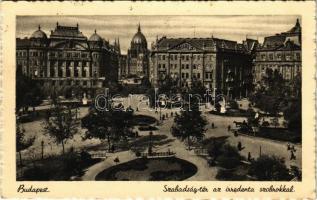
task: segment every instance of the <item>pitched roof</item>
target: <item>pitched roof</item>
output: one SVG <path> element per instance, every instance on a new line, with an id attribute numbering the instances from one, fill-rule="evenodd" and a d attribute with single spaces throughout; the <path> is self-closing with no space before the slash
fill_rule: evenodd
<path id="1" fill-rule="evenodd" d="M 286 36 L 284 35 L 277 34 L 277 35 L 266 37 L 265 37 L 263 45 L 264 48 L 275 48 L 280 46 L 283 45 L 286 38 Z"/>
<path id="2" fill-rule="evenodd" d="M 68 26 L 62 26 L 57 24 L 57 25 L 54 31 L 51 32 L 50 38 L 68 38 L 66 37 L 82 39 L 88 39 L 79 31 L 79 27 L 78 26 L 74 27 Z"/>
<path id="3" fill-rule="evenodd" d="M 187 43 L 198 49 L 214 48 L 215 46 L 217 49 L 230 50 L 245 50 L 245 48 L 241 45 L 236 42 L 237 41 L 232 41 L 223 39 L 215 38 L 170 38 L 162 37 L 157 41 L 156 45 L 156 49 L 159 50 L 167 50 L 172 49 L 177 46 L 184 43 Z"/>
<path id="4" fill-rule="evenodd" d="M 289 41 L 286 41 L 285 45 L 284 45 L 280 47 L 276 49 L 278 50 L 286 50 L 284 51 L 291 50 L 301 50 L 301 47 L 293 42 L 294 41 L 287 40 Z"/>
<path id="5" fill-rule="evenodd" d="M 16 46 L 19 47 L 26 47 L 30 46 L 30 40 L 27 38 L 22 38 L 24 39 L 18 38 L 16 38 Z"/>

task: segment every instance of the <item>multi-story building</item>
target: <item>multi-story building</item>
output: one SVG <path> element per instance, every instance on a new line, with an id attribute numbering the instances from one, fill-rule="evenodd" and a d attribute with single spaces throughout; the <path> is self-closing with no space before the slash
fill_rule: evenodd
<path id="1" fill-rule="evenodd" d="M 264 38 L 264 41 L 262 45 L 258 47 L 256 54 L 255 64 L 254 71 L 254 81 L 257 82 L 261 80 L 263 76 L 265 76 L 267 69 L 277 70 L 281 74 L 285 80 L 292 80 L 296 75 L 301 73 L 301 28 L 298 18 L 295 25 L 295 26 L 288 31 L 278 34 Z"/>
<path id="2" fill-rule="evenodd" d="M 257 45 L 257 41 L 249 39 L 242 44 L 236 43 L 238 42 L 215 38 L 170 38 L 162 37 L 155 42 L 152 46 L 150 61 L 150 80 L 152 84 L 159 85 L 165 78 L 169 77 L 175 80 L 180 87 L 189 87 L 193 81 L 201 81 L 205 87 L 218 94 L 222 93 L 230 98 L 245 96 L 247 96 L 249 90 L 252 83 L 252 56 Z"/>
<path id="3" fill-rule="evenodd" d="M 42 83 L 43 87 L 48 88 L 55 88 L 63 89 L 68 88 L 68 94 L 63 94 L 66 96 L 72 96 L 72 87 L 82 88 L 82 93 L 86 93 L 88 97 L 95 95 L 96 90 L 111 82 L 116 82 L 118 75 L 118 47 L 109 44 L 109 42 L 100 37 L 96 31 L 91 35 L 89 39 L 80 32 L 78 24 L 74 27 L 66 26 L 62 26 L 57 23 L 55 30 L 52 30 L 49 37 L 42 31 L 40 26 L 30 37 L 22 39 L 17 38 L 16 59 L 17 71 L 25 75 L 37 80 Z"/>
<path id="4" fill-rule="evenodd" d="M 127 58 L 127 69 L 126 74 L 129 75 L 136 75 L 140 77 L 147 77 L 148 75 L 149 61 L 149 51 L 147 47 L 147 41 L 141 30 L 140 24 L 139 24 L 137 33 L 133 36 L 131 43 L 131 47 L 128 49 Z"/>

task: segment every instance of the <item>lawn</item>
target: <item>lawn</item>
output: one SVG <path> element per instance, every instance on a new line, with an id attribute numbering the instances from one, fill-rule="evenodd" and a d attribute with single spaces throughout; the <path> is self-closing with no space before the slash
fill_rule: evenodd
<path id="1" fill-rule="evenodd" d="M 85 152 L 83 153 L 69 152 L 64 155 L 54 156 L 31 162 L 26 163 L 22 168 L 19 165 L 16 172 L 21 174 L 17 178 L 18 181 L 66 181 L 71 179 L 71 177 L 79 177 L 83 175 L 85 169 L 92 165 L 101 161 L 101 159 L 95 159 L 91 158 L 89 154 Z M 22 177 L 21 175 L 22 170 Z"/>
<path id="2" fill-rule="evenodd" d="M 193 164 L 187 161 L 174 157 L 169 157 L 167 158 L 140 158 L 124 163 L 116 165 L 104 170 L 96 176 L 96 181 L 179 181 L 184 180 L 194 175 L 197 171 L 197 167 Z"/>

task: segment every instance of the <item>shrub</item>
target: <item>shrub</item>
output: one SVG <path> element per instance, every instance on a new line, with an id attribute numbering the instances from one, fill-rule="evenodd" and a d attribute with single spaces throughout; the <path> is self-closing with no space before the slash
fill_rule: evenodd
<path id="1" fill-rule="evenodd" d="M 219 169 L 216 176 L 216 179 L 220 180 L 229 181 L 227 180 L 236 181 L 242 181 L 247 179 L 246 176 L 237 174 L 233 171 L 231 170 L 227 170 Z"/>
<path id="2" fill-rule="evenodd" d="M 292 178 L 290 174 L 289 175 L 289 170 L 286 166 L 283 158 L 279 158 L 275 156 L 271 156 L 263 155 L 256 160 L 252 162 L 249 170 L 249 174 L 252 176 L 256 177 L 258 180 L 263 181 L 288 181 Z"/>
<path id="3" fill-rule="evenodd" d="M 236 157 L 228 157 L 221 155 L 223 156 L 219 156 L 217 160 L 218 160 L 218 165 L 221 167 L 228 169 L 232 169 L 238 166 L 239 166 L 240 162 L 240 159 Z"/>

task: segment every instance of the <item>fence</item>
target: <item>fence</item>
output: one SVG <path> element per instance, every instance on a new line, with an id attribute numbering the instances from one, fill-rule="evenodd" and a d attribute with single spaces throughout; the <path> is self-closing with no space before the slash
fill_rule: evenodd
<path id="1" fill-rule="evenodd" d="M 175 156 L 176 153 L 174 152 L 169 151 L 165 152 L 158 152 L 146 153 L 142 153 L 141 152 L 140 157 L 168 157 Z"/>
<path id="2" fill-rule="evenodd" d="M 200 148 L 198 149 L 194 149 L 194 153 L 197 155 L 207 156 L 208 154 L 208 150 L 204 148 Z"/>

